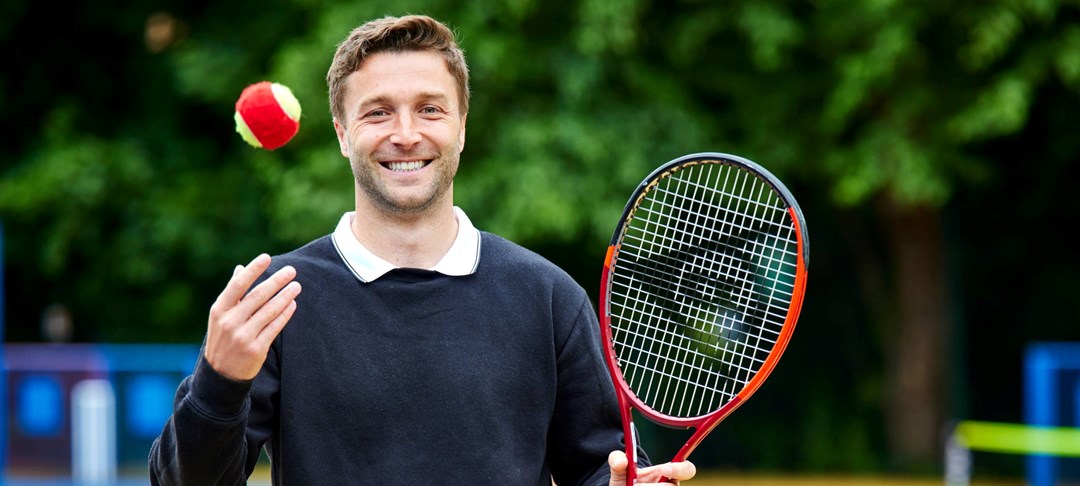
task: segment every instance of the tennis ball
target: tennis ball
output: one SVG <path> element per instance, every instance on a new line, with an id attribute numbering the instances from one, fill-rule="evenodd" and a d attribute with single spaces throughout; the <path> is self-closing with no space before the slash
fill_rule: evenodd
<path id="1" fill-rule="evenodd" d="M 234 118 L 236 125 L 236 130 L 247 143 L 255 147 L 274 150 L 288 143 L 298 131 L 301 112 L 300 103 L 287 86 L 269 81 L 263 81 L 246 86 L 236 103 Z"/>

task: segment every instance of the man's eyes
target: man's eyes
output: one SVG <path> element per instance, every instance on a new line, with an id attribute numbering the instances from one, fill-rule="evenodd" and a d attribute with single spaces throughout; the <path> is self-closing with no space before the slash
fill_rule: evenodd
<path id="1" fill-rule="evenodd" d="M 364 115 L 365 118 L 382 117 L 392 116 L 391 110 L 385 109 L 375 109 L 368 112 Z M 436 106 L 425 106 L 419 109 L 419 114 L 430 115 L 440 114 L 444 111 Z"/>

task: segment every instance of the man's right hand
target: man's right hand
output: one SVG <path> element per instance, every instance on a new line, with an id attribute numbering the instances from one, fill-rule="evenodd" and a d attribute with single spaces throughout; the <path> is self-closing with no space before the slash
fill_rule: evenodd
<path id="1" fill-rule="evenodd" d="M 265 360 L 270 346 L 292 316 L 296 308 L 295 299 L 302 289 L 298 281 L 294 281 L 297 272 L 292 266 L 285 266 L 248 292 L 255 280 L 266 271 L 271 261 L 269 255 L 261 254 L 245 267 L 238 264 L 230 281 L 211 307 L 209 317 L 205 357 L 214 370 L 227 378 L 239 381 L 251 380 L 258 374 Z"/>

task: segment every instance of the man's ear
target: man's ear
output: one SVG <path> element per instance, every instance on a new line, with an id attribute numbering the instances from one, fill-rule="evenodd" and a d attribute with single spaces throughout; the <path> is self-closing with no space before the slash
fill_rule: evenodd
<path id="1" fill-rule="evenodd" d="M 339 144 L 339 148 L 342 155 L 347 158 L 350 157 L 349 145 L 346 128 L 334 117 L 333 122 L 335 131 Z"/>
<path id="2" fill-rule="evenodd" d="M 467 113 L 461 117 L 461 129 L 459 135 L 459 146 L 461 151 L 464 151 L 466 129 Z"/>

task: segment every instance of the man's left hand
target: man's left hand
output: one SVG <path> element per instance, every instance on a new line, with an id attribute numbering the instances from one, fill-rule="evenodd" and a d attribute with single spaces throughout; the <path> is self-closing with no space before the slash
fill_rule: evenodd
<path id="1" fill-rule="evenodd" d="M 679 485 L 680 481 L 692 479 L 696 474 L 696 468 L 690 461 L 681 461 L 661 464 L 637 469 L 636 486 L 661 485 Z M 626 486 L 626 472 L 628 461 L 624 451 L 613 451 L 609 456 L 608 461 L 611 473 L 609 486 Z M 662 478 L 666 478 L 667 482 L 659 482 Z"/>

